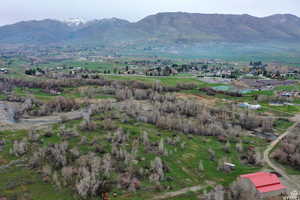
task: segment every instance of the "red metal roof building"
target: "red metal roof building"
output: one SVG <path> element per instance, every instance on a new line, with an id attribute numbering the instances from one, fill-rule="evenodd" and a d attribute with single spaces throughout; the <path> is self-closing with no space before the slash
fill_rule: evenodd
<path id="1" fill-rule="evenodd" d="M 281 194 L 285 194 L 286 192 L 287 187 L 281 184 L 281 183 L 277 175 L 271 173 L 265 172 L 259 172 L 257 173 L 242 175 L 239 177 L 250 180 L 250 182 L 254 185 L 256 189 L 259 193 L 262 198 L 268 197 L 277 196 Z"/>

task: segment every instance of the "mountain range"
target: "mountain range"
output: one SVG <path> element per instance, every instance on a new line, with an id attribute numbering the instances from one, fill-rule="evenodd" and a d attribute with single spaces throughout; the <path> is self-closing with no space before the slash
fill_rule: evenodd
<path id="1" fill-rule="evenodd" d="M 266 17 L 256 17 L 248 15 L 208 14 L 189 13 L 179 12 L 173 12 L 171 13 L 160 13 L 148 16 L 137 22 L 130 22 L 126 20 L 114 18 L 110 19 L 95 20 L 86 23 L 76 19 L 69 21 L 62 21 L 49 19 L 37 21 L 38 20 L 20 22 L 15 24 L 0 27 L 0 44 L 53 44 L 76 43 L 103 44 L 107 45 L 124 43 L 133 44 L 141 42 L 146 42 L 176 44 L 188 44 L 208 42 L 227 42 L 231 43 L 266 42 L 278 41 L 289 42 L 300 42 L 300 18 L 296 16 L 288 14 L 278 14 Z"/>

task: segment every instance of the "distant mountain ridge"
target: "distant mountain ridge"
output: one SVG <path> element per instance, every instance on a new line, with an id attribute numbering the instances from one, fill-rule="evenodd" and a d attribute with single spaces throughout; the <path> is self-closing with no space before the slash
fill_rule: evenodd
<path id="1" fill-rule="evenodd" d="M 141 20 L 133 23 L 126 20 L 116 18 L 96 20 L 89 22 L 83 22 L 79 19 L 74 19 L 65 22 L 49 19 L 37 21 L 28 21 L 0 27 L 0 44 L 50 44 L 57 43 L 62 44 L 66 42 L 86 42 L 91 43 L 95 42 L 108 45 L 112 43 L 125 42 L 133 43 L 143 41 L 153 41 L 159 43 L 197 43 L 214 41 L 225 42 L 253 42 L 276 41 L 285 41 L 300 42 L 300 18 L 296 16 L 288 14 L 279 14 L 266 17 L 256 17 L 247 15 L 208 14 L 177 12 L 172 12 L 168 13 L 160 13 L 148 16 Z"/>

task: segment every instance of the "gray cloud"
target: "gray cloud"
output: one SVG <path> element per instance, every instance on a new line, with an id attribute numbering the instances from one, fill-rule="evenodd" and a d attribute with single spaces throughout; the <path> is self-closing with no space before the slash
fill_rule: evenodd
<path id="1" fill-rule="evenodd" d="M 158 12 L 169 12 L 180 11 L 202 13 L 248 14 L 256 16 L 265 16 L 280 13 L 290 13 L 300 16 L 300 0 L 207 0 L 125 0 L 48 0 L 44 1 L 40 0 L 11 0 L 7 1 L 3 0 L 0 7 L 0 25 L 13 23 L 19 21 L 35 19 L 43 19 L 47 18 L 58 19 L 65 19 L 75 17 L 80 17 L 87 20 L 96 19 L 116 17 L 130 20 L 131 21 L 136 21 L 148 15 L 157 13 Z"/>

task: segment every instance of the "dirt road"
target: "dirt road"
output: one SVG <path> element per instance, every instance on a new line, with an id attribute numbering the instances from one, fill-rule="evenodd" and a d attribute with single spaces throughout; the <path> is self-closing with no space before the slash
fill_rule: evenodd
<path id="1" fill-rule="evenodd" d="M 283 177 L 285 179 L 284 183 L 285 182 L 289 185 L 287 185 L 290 190 L 300 190 L 300 185 L 299 180 L 295 180 L 292 176 L 290 176 L 281 168 L 272 162 L 270 158 L 270 154 L 271 152 L 277 144 L 287 136 L 292 133 L 292 131 L 298 124 L 299 126 L 299 122 L 296 122 L 295 124 L 287 129 L 285 133 L 281 135 L 269 145 L 265 151 L 263 156 L 264 158 L 264 160 L 273 170 L 282 175 L 282 179 Z"/>
<path id="2" fill-rule="evenodd" d="M 201 190 L 205 188 L 204 186 L 199 185 L 197 186 L 196 186 L 185 188 L 182 189 L 177 191 L 171 192 L 166 193 L 158 196 L 152 199 L 153 200 L 162 200 L 172 198 L 189 192 L 195 192 Z"/>
<path id="3" fill-rule="evenodd" d="M 0 126 L 0 131 L 7 130 L 26 130 L 34 128 L 40 128 L 49 126 L 54 124 L 59 123 L 62 121 L 61 117 L 62 115 L 69 120 L 73 120 L 82 118 L 82 111 L 72 111 L 74 112 L 70 112 L 49 116 L 41 117 L 26 119 L 22 119 L 17 123 L 10 123 L 4 124 Z"/>

